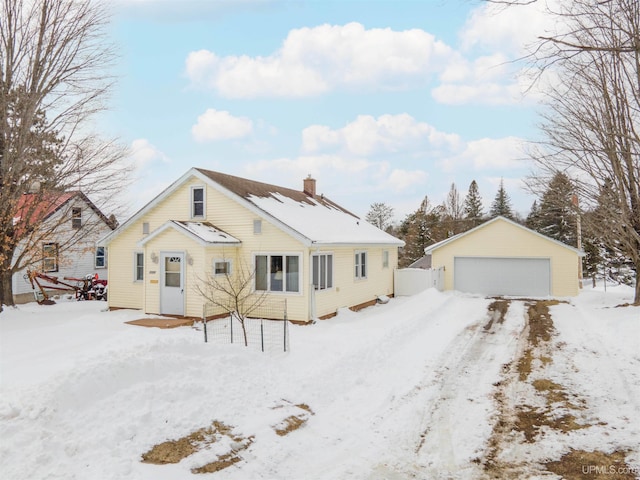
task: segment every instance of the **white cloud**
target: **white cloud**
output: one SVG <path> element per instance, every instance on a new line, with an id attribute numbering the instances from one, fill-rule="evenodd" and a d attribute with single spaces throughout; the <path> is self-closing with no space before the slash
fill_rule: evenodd
<path id="1" fill-rule="evenodd" d="M 233 116 L 227 111 L 220 111 L 213 109 L 207 109 L 206 112 L 199 116 L 197 122 L 192 128 L 192 134 L 195 140 L 199 142 L 222 140 L 240 138 L 248 136 L 253 131 L 253 124 L 251 120 L 245 117 L 237 117 Z"/>
<path id="2" fill-rule="evenodd" d="M 402 31 L 394 31 L 388 28 L 365 29 L 363 25 L 354 22 L 342 26 L 326 25 L 291 30 L 278 51 L 264 57 L 234 56 L 219 57 L 213 52 L 202 50 L 190 53 L 186 60 L 186 73 L 193 84 L 201 88 L 214 89 L 224 96 L 234 98 L 252 98 L 264 96 L 291 97 L 314 96 L 336 88 L 404 88 L 411 82 L 425 83 L 428 74 L 441 70 L 452 53 L 452 49 L 427 32 L 417 29 Z"/>
<path id="3" fill-rule="evenodd" d="M 154 162 L 160 161 L 167 164 L 170 160 L 167 156 L 148 141 L 147 139 L 142 138 L 140 139 L 136 139 L 132 141 L 130 149 L 130 155 L 134 163 L 136 169 L 139 170 Z"/>
<path id="4" fill-rule="evenodd" d="M 462 30 L 460 36 L 462 47 L 466 50 L 479 47 L 493 49 L 497 48 L 516 56 L 522 55 L 527 47 L 533 43 L 537 37 L 555 30 L 554 19 L 544 11 L 548 8 L 555 9 L 560 1 L 547 0 L 543 1 L 536 1 L 521 5 L 513 5 L 507 6 L 503 4 L 487 2 L 474 9 Z"/>
<path id="5" fill-rule="evenodd" d="M 523 149 L 524 141 L 516 137 L 507 137 L 497 139 L 489 138 L 485 138 L 468 142 L 461 154 L 453 156 L 444 161 L 442 166 L 446 171 L 459 170 L 465 168 L 472 168 L 477 171 L 497 169 L 504 170 L 511 170 L 523 168 L 529 165 L 525 157 Z"/>
<path id="6" fill-rule="evenodd" d="M 522 100 L 527 86 L 518 80 L 522 73 L 515 64 L 511 63 L 507 57 L 499 52 L 491 55 L 478 57 L 472 62 L 459 56 L 455 57 L 443 71 L 440 77 L 442 84 L 432 90 L 432 97 L 440 103 L 457 105 L 466 104 L 502 105 L 515 103 Z"/>
<path id="7" fill-rule="evenodd" d="M 366 156 L 384 153 L 392 153 L 423 150 L 429 148 L 444 149 L 449 150 L 457 148 L 460 143 L 459 136 L 437 131 L 434 127 L 426 123 L 416 121 L 411 115 L 405 113 L 394 115 L 386 114 L 377 118 L 367 115 L 361 115 L 341 129 L 333 130 L 326 126 L 314 125 L 304 129 L 302 147 L 304 152 L 317 152 L 336 149 L 340 149 L 350 154 L 360 156 Z"/>
<path id="8" fill-rule="evenodd" d="M 428 177 L 427 173 L 421 170 L 410 170 L 394 169 L 389 176 L 388 180 L 388 184 L 391 189 L 396 192 L 405 192 L 412 189 L 415 186 L 422 185 L 426 183 Z"/>

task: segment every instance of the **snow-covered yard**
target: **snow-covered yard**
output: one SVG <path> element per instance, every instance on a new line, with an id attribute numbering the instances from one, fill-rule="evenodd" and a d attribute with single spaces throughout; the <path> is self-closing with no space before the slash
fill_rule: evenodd
<path id="1" fill-rule="evenodd" d="M 632 300 L 631 288 L 585 289 L 579 297 L 549 307 L 553 325 L 550 338 L 534 338 L 526 315 L 532 301 L 510 299 L 500 316 L 494 300 L 432 290 L 357 312 L 343 311 L 335 318 L 308 326 L 291 326 L 289 353 L 268 354 L 236 345 L 204 344 L 201 326 L 165 330 L 126 325 L 143 315 L 133 311 L 106 312 L 104 302 L 61 302 L 52 306 L 25 305 L 0 313 L 0 469 L 3 479 L 181 479 L 190 478 L 259 479 L 333 479 L 480 478 L 506 472 L 503 478 L 561 478 L 544 467 L 574 450 L 622 454 L 625 478 L 634 478 L 640 463 L 640 307 L 616 307 Z M 157 444 L 182 438 L 201 429 L 207 429 L 193 446 L 193 452 L 178 463 L 158 465 L 140 461 Z M 523 405 L 545 417 L 529 431 L 519 423 Z M 604 460 L 597 464 L 584 461 L 584 479 L 613 467 Z M 195 474 L 191 471 L 226 459 L 229 466 L 216 473 Z M 574 428 L 555 428 L 550 419 L 571 417 Z"/>

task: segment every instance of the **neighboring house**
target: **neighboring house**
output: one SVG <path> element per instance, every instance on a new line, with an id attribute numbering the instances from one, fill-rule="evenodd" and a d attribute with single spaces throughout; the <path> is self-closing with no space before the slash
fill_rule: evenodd
<path id="1" fill-rule="evenodd" d="M 147 313 L 199 317 L 203 314 L 203 300 L 195 285 L 213 275 L 238 275 L 242 270 L 254 273 L 253 290 L 267 293 L 270 299 L 287 299 L 288 319 L 302 321 L 334 315 L 339 308 L 373 304 L 378 297 L 394 295 L 393 272 L 397 265 L 398 248 L 404 243 L 363 220 L 316 192 L 316 181 L 310 177 L 303 180 L 303 191 L 298 191 L 194 167 L 102 241 L 109 253 L 109 307 L 140 309 Z"/>
<path id="2" fill-rule="evenodd" d="M 30 225 L 39 224 L 35 234 L 29 235 L 17 247 L 14 258 L 22 254 L 26 241 L 36 243 L 37 247 L 31 251 L 32 264 L 27 268 L 63 279 L 65 277 L 81 278 L 88 274 L 98 273 L 101 278 L 106 278 L 107 257 L 105 247 L 95 245 L 97 241 L 115 229 L 115 220 L 107 218 L 84 193 L 77 191 L 49 194 L 44 198 L 39 194 L 24 194 L 18 204 L 14 224 Z M 25 268 L 12 276 L 14 303 L 24 303 L 35 299 L 31 283 L 25 277 L 27 272 Z"/>
<path id="3" fill-rule="evenodd" d="M 444 267 L 444 289 L 491 295 L 528 296 L 551 296 L 560 297 L 577 295 L 579 291 L 579 263 L 584 255 L 582 251 L 540 234 L 504 217 L 496 217 L 466 232 L 454 236 L 425 248 L 425 254 L 431 257 L 432 268 Z"/>

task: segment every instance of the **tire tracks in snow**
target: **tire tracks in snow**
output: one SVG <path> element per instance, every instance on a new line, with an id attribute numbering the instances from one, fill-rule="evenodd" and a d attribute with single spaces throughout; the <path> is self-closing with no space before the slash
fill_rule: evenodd
<path id="1" fill-rule="evenodd" d="M 511 362 L 518 348 L 524 325 L 524 306 L 523 302 L 498 299 L 489 305 L 487 313 L 482 319 L 470 325 L 454 338 L 438 361 L 435 371 L 435 393 L 421 419 L 422 432 L 414 450 L 417 460 L 414 473 L 421 477 L 450 479 L 475 477 L 482 471 L 476 459 L 481 455 L 492 432 L 492 426 L 486 423 L 486 419 L 495 417 L 494 393 L 505 364 Z"/>

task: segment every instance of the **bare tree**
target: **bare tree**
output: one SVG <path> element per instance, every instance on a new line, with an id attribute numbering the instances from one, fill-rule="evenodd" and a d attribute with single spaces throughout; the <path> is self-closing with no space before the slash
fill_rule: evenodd
<path id="1" fill-rule="evenodd" d="M 242 328 L 245 346 L 249 345 L 246 326 L 246 320 L 258 311 L 266 301 L 269 292 L 254 290 L 255 271 L 240 262 L 233 272 L 228 271 L 221 275 L 210 275 L 205 278 L 200 278 L 195 284 L 195 290 L 208 302 L 215 307 L 217 312 L 228 314 L 233 322 L 234 317 L 238 320 Z"/>
<path id="2" fill-rule="evenodd" d="M 107 71 L 114 58 L 112 47 L 106 40 L 105 27 L 108 17 L 103 4 L 92 0 L 0 0 L 0 304 L 13 304 L 11 275 L 32 263 L 42 259 L 41 244 L 43 239 L 55 233 L 68 218 L 61 216 L 60 224 L 42 221 L 42 213 L 53 209 L 60 193 L 71 190 L 81 191 L 103 211 L 109 204 L 109 214 L 113 211 L 117 194 L 126 185 L 127 169 L 122 161 L 126 151 L 114 140 L 104 140 L 91 131 L 91 119 L 105 107 L 104 100 L 113 82 Z M 59 245 L 61 253 L 92 231 L 87 224 L 75 234 L 68 243 Z M 25 202 L 24 195 L 31 194 L 30 202 Z"/>
<path id="3" fill-rule="evenodd" d="M 369 211 L 366 215 L 366 221 L 377 227 L 382 230 L 385 231 L 390 227 L 393 219 L 394 209 L 384 203 L 375 202 L 371 205 Z"/>
<path id="4" fill-rule="evenodd" d="M 465 226 L 463 221 L 464 215 L 464 205 L 462 201 L 458 190 L 454 182 L 452 183 L 449 191 L 443 205 L 443 221 L 445 224 L 447 232 L 447 236 L 453 236 L 465 230 Z"/>
<path id="5" fill-rule="evenodd" d="M 543 176 L 551 177 L 558 170 L 575 179 L 575 188 L 585 209 L 594 209 L 605 186 L 609 193 L 609 222 L 595 221 L 584 225 L 609 248 L 631 259 L 636 270 L 635 304 L 640 304 L 640 283 L 637 278 L 640 266 L 640 3 L 636 0 L 574 0 L 563 4 L 557 11 L 548 11 L 566 25 L 564 32 L 554 36 L 540 37 L 541 42 L 533 56 L 540 71 L 552 70 L 557 81 L 546 89 L 547 99 L 542 128 L 547 140 L 532 154 Z M 584 217 L 594 219 L 603 217 L 595 215 Z"/>

